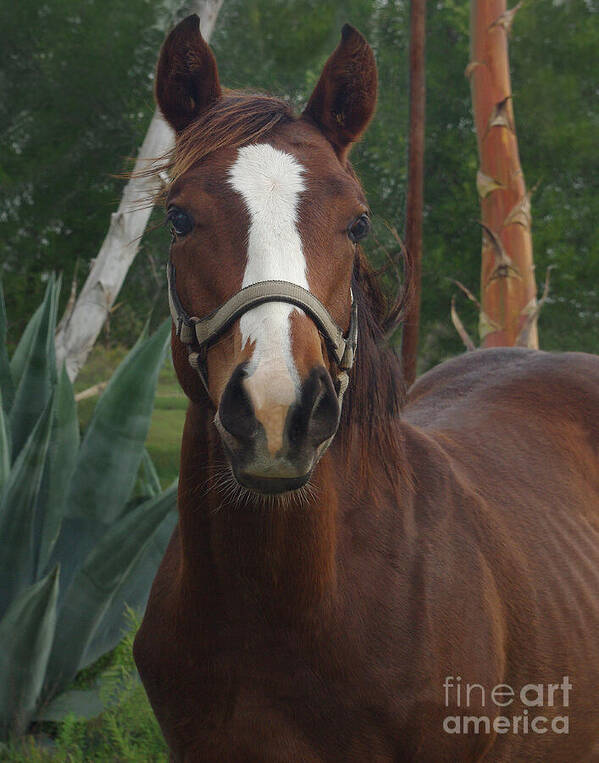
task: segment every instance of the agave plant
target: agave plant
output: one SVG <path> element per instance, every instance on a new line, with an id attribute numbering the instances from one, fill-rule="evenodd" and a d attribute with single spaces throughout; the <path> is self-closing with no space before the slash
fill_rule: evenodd
<path id="1" fill-rule="evenodd" d="M 34 718 L 52 719 L 70 710 L 79 711 L 85 698 L 79 693 L 64 693 L 77 672 L 113 648 L 122 636 L 127 607 L 143 607 L 152 580 L 175 523 L 176 484 L 162 492 L 151 460 L 144 448 L 154 401 L 158 374 L 165 356 L 170 325 L 166 322 L 153 336 L 143 335 L 114 374 L 99 401 L 81 443 L 72 386 L 64 369 L 57 371 L 53 344 L 60 282 L 51 277 L 43 302 L 30 320 L 10 361 L 6 346 L 6 311 L 0 290 L 0 739 L 24 732 Z"/>

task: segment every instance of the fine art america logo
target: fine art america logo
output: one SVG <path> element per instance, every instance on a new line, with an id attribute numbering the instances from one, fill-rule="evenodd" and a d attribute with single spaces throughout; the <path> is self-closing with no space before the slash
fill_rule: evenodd
<path id="1" fill-rule="evenodd" d="M 538 684 L 530 683 L 516 689 L 507 684 L 499 684 L 489 689 L 478 683 L 463 683 L 460 676 L 447 676 L 443 684 L 445 695 L 445 707 L 461 714 L 446 716 L 443 721 L 443 730 L 449 734 L 489 734 L 493 732 L 500 734 L 545 734 L 549 732 L 557 734 L 569 734 L 569 716 L 562 710 L 569 707 L 571 684 L 568 676 L 564 676 L 561 683 Z M 519 709 L 517 713 L 510 714 L 509 708 L 515 703 Z M 475 715 L 471 714 L 475 708 L 489 714 Z M 498 708 L 507 708 L 499 712 L 506 714 L 498 714 Z"/>

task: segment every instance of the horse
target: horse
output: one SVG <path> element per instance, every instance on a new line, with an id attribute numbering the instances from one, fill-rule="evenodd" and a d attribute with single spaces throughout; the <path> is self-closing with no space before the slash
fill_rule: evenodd
<path id="1" fill-rule="evenodd" d="M 406 395 L 398 355 L 383 341 L 389 308 L 359 243 L 369 233 L 370 209 L 348 155 L 376 110 L 377 76 L 373 51 L 360 33 L 347 24 L 302 114 L 275 97 L 221 89 L 215 57 L 201 36 L 197 15 L 176 25 L 160 51 L 155 87 L 158 106 L 176 134 L 165 207 L 172 234 L 168 272 L 173 364 L 189 403 L 182 440 L 177 526 L 155 579 L 133 650 L 138 670 L 174 761 L 302 761 L 578 761 L 596 759 L 599 733 L 599 357 L 581 353 L 554 354 L 515 348 L 480 350 L 447 361 L 420 377 Z"/>

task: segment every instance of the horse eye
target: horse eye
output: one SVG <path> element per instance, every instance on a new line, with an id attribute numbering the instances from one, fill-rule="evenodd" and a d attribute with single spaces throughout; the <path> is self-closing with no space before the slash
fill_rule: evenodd
<path id="1" fill-rule="evenodd" d="M 362 239 L 369 233 L 370 227 L 370 221 L 367 214 L 362 214 L 355 220 L 351 224 L 348 229 L 348 235 L 351 241 L 355 243 Z"/>
<path id="2" fill-rule="evenodd" d="M 171 207 L 168 211 L 167 216 L 167 220 L 170 224 L 171 232 L 177 236 L 184 236 L 190 232 L 193 226 L 193 223 L 189 215 L 184 211 L 176 207 Z"/>

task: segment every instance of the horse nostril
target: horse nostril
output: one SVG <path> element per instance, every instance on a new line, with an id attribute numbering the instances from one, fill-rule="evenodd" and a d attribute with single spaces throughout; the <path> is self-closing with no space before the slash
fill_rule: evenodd
<path id="1" fill-rule="evenodd" d="M 300 444 L 303 438 L 305 427 L 302 421 L 301 408 L 296 408 L 293 412 L 288 425 L 288 430 L 287 434 L 289 442 L 292 447 Z"/>
<path id="2" fill-rule="evenodd" d="M 305 442 L 315 448 L 335 433 L 338 424 L 339 412 L 339 406 L 331 379 L 326 370 L 321 367 L 313 370 L 304 384 L 300 403 L 295 409 L 290 419 L 288 427 L 288 437 L 292 447 L 299 447 Z"/>
<path id="3" fill-rule="evenodd" d="M 222 426 L 232 435 L 240 441 L 247 441 L 251 439 L 257 430 L 258 423 L 255 417 L 253 406 L 243 383 L 246 376 L 244 364 L 241 364 L 233 373 L 223 393 L 219 407 L 219 416 Z"/>
<path id="4" fill-rule="evenodd" d="M 330 377 L 323 368 L 323 374 L 327 375 L 321 379 L 320 384 L 321 388 L 313 406 L 308 428 L 308 436 L 316 446 L 333 436 L 337 429 L 339 416 L 339 407 L 338 400 Z"/>

